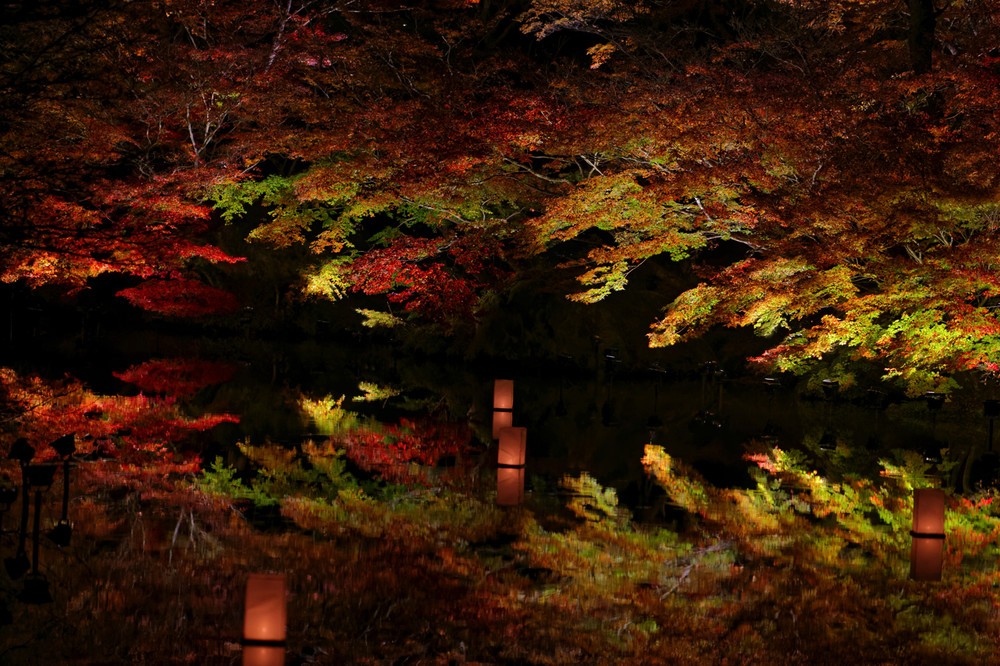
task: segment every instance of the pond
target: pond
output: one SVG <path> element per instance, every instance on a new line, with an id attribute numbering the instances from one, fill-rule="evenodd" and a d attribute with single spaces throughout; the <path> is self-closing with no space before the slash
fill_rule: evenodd
<path id="1" fill-rule="evenodd" d="M 592 354 L 531 359 L 467 359 L 405 351 L 379 340 L 278 342 L 154 334 L 114 340 L 87 353 L 17 354 L 3 363 L 7 421 L 39 451 L 32 467 L 49 467 L 52 478 L 27 493 L 15 461 L 7 460 L 5 487 L 24 490 L 5 499 L 5 663 L 40 663 L 39 658 L 102 664 L 105 650 L 113 663 L 458 663 L 468 659 L 488 663 L 642 663 L 643 646 L 666 645 L 665 623 L 704 619 L 714 604 L 801 596 L 804 590 L 758 588 L 762 552 L 783 572 L 767 575 L 787 588 L 804 552 L 825 552 L 874 589 L 905 578 L 905 543 L 882 544 L 894 518 L 888 514 L 839 545 L 752 546 L 731 535 L 706 538 L 688 485 L 653 473 L 649 456 L 660 450 L 712 493 L 756 493 L 755 463 L 773 467 L 777 450 L 796 452 L 798 481 L 769 489 L 809 518 L 804 524 L 828 530 L 808 485 L 816 474 L 864 490 L 908 450 L 932 482 L 960 492 L 991 484 L 997 472 L 981 393 L 970 392 L 964 401 L 907 400 L 878 391 L 846 394 L 829 384 L 815 392 L 782 380 L 729 373 L 710 361 L 684 364 L 628 362 L 629 354 L 595 344 Z M 278 572 L 287 608 L 288 640 L 280 646 L 251 645 L 240 634 L 248 578 Z M 526 429 L 524 468 L 498 468 L 493 404 L 496 379 L 513 380 L 512 425 Z M 688 646 L 676 654 L 734 657 L 745 649 L 734 643 L 714 651 L 704 646 L 707 628 L 678 628 Z M 807 632 L 782 620 L 747 630 L 755 637 Z M 723 516 L 705 508 L 704 521 L 717 526 L 756 520 L 758 514 Z M 77 450 L 69 458 L 49 449 L 48 442 L 72 431 Z M 746 622 L 732 609 L 724 611 L 726 632 Z M 577 603 L 562 623 L 550 615 Z M 562 627 L 565 637 L 548 634 L 549 623 Z M 842 605 L 850 592 L 829 592 Z"/>

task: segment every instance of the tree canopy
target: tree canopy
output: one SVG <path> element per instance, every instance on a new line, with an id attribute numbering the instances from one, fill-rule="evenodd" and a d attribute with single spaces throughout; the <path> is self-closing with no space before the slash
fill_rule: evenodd
<path id="1" fill-rule="evenodd" d="M 627 288 L 631 272 L 650 258 L 690 264 L 698 283 L 681 294 L 664 294 L 663 315 L 651 323 L 649 344 L 668 347 L 718 327 L 748 327 L 766 339 L 767 351 L 750 360 L 765 371 L 837 376 L 845 387 L 863 370 L 900 383 L 913 393 L 953 387 L 960 373 L 997 374 L 1000 229 L 998 142 L 1000 5 L 992 0 L 749 0 L 705 1 L 463 0 L 245 0 L 6 3 L 2 23 L 0 173 L 6 195 L 0 204 L 1 279 L 82 289 L 103 272 L 130 276 L 138 284 L 122 296 L 158 312 L 195 315 L 236 306 L 210 282 L 207 263 L 240 261 L 209 242 L 209 231 L 225 221 L 250 224 L 249 240 L 263 247 L 301 247 L 310 254 L 296 285 L 306 295 L 336 299 L 352 293 L 384 294 L 394 322 L 402 315 L 450 328 L 471 320 L 530 263 L 574 271 L 579 284 L 568 297 L 590 303 Z"/>

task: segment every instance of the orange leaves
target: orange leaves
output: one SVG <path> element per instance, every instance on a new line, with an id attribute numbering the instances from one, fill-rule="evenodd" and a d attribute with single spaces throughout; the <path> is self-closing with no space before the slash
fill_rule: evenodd
<path id="1" fill-rule="evenodd" d="M 183 416 L 174 396 L 152 397 L 141 394 L 133 396 L 106 396 L 94 394 L 75 379 L 53 382 L 36 377 L 24 377 L 8 369 L 0 369 L 0 386 L 9 401 L 20 413 L 12 432 L 19 437 L 25 437 L 38 450 L 37 459 L 44 460 L 58 457 L 47 445 L 61 435 L 76 433 L 77 455 L 109 458 L 137 469 L 150 468 L 143 473 L 159 479 L 164 474 L 196 469 L 198 462 L 192 455 L 176 454 L 177 448 L 191 433 L 210 429 L 221 423 L 234 423 L 240 420 L 232 414 L 204 414 L 193 419 Z"/>
<path id="2" fill-rule="evenodd" d="M 664 317 L 652 326 L 652 331 L 648 336 L 651 347 L 662 347 L 669 346 L 703 332 L 713 321 L 712 317 L 716 306 L 721 300 L 721 291 L 717 288 L 703 283 L 684 292 L 673 301 Z"/>
<path id="3" fill-rule="evenodd" d="M 391 483 L 431 485 L 431 471 L 442 459 L 459 456 L 468 451 L 470 440 L 470 431 L 462 424 L 440 422 L 430 419 L 413 420 L 401 419 L 399 423 L 386 425 L 376 428 L 362 427 L 338 439 L 338 443 L 343 445 L 347 456 L 366 471 L 374 472 Z M 452 471 L 451 476 L 462 477 L 462 470 L 442 470 L 442 474 L 436 475 L 438 483 Z"/>

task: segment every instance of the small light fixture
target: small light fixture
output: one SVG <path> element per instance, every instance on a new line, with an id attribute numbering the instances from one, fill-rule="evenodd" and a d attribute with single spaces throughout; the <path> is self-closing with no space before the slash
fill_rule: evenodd
<path id="1" fill-rule="evenodd" d="M 493 406 L 494 410 L 505 410 L 509 411 L 513 409 L 514 395 L 514 381 L 510 379 L 496 379 L 494 383 L 494 391 Z"/>
<path id="2" fill-rule="evenodd" d="M 75 438 L 75 434 L 71 433 L 54 440 L 51 444 L 51 447 L 63 458 L 68 458 L 76 452 Z"/>
<path id="3" fill-rule="evenodd" d="M 836 395 L 839 390 L 839 382 L 832 379 L 822 379 L 821 385 L 824 396 L 827 400 L 832 400 Z"/>
<path id="4" fill-rule="evenodd" d="M 927 408 L 932 412 L 940 411 L 945 401 L 946 396 L 942 393 L 931 391 L 923 393 L 923 397 L 927 404 Z"/>
<path id="5" fill-rule="evenodd" d="M 254 573 L 248 577 L 246 589 L 243 635 L 244 643 L 253 646 L 283 646 L 286 640 L 287 605 L 286 594 L 287 580 L 285 574 L 276 574 Z"/>
<path id="6" fill-rule="evenodd" d="M 70 434 L 67 446 L 65 436 L 56 442 L 63 442 L 58 448 L 55 441 L 52 446 L 63 456 L 63 488 L 61 517 L 57 523 L 48 533 L 49 539 L 59 547 L 68 547 L 72 537 L 72 525 L 69 520 L 68 510 L 69 506 L 70 476 L 70 457 L 75 451 L 74 440 Z"/>
<path id="7" fill-rule="evenodd" d="M 828 451 L 834 451 L 837 447 L 837 437 L 832 431 L 824 431 L 819 441 L 818 445 L 821 450 Z"/>
<path id="8" fill-rule="evenodd" d="M 35 451 L 25 438 L 19 438 L 14 442 L 8 455 L 8 459 L 17 460 L 23 465 L 27 465 L 34 457 Z"/>
<path id="9" fill-rule="evenodd" d="M 18 597 L 23 603 L 30 604 L 40 604 L 51 603 L 53 600 L 50 589 L 49 582 L 45 576 L 37 571 L 34 571 L 25 577 L 23 588 Z"/>

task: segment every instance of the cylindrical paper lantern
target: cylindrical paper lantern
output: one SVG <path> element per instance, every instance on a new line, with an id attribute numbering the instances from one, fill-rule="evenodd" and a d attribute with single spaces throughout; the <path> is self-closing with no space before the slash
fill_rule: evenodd
<path id="1" fill-rule="evenodd" d="M 497 471 L 497 504 L 501 506 L 514 506 L 522 503 L 524 495 L 525 471 L 523 467 L 499 467 Z"/>
<path id="2" fill-rule="evenodd" d="M 279 643 L 286 641 L 286 576 L 282 574 L 266 574 L 256 573 L 250 575 L 247 581 L 243 637 L 246 642 Z"/>
<path id="3" fill-rule="evenodd" d="M 498 465 L 503 466 L 522 466 L 525 464 L 526 444 L 526 428 L 520 427 L 510 427 L 501 429 L 500 434 L 498 452 Z"/>
<path id="4" fill-rule="evenodd" d="M 914 535 L 911 549 L 910 572 L 911 579 L 919 581 L 940 581 L 942 576 L 944 539 L 940 536 L 922 537 Z"/>
<path id="5" fill-rule="evenodd" d="M 944 536 L 945 505 L 944 490 L 932 488 L 914 489 L 914 498 L 912 530 L 914 534 L 923 536 L 934 535 Z"/>
<path id="6" fill-rule="evenodd" d="M 494 401 L 493 406 L 495 410 L 512 410 L 514 397 L 514 381 L 509 379 L 496 379 L 494 386 Z"/>
<path id="7" fill-rule="evenodd" d="M 284 666 L 286 648 L 283 646 L 261 645 L 247 645 L 243 647 L 243 653 L 242 666 Z"/>
<path id="8" fill-rule="evenodd" d="M 492 438 L 495 440 L 499 439 L 500 435 L 500 431 L 504 428 L 511 427 L 513 424 L 513 412 L 504 410 L 496 410 L 493 412 L 492 433 Z"/>

